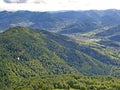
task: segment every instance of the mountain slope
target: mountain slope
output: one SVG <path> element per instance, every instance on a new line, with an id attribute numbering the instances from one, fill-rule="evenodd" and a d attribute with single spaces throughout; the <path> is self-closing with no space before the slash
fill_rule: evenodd
<path id="1" fill-rule="evenodd" d="M 6 69 L 8 70 L 9 74 L 19 75 L 21 77 L 27 77 L 43 75 L 49 75 L 73 73 L 82 73 L 88 75 L 109 75 L 111 67 L 111 65 L 118 67 L 120 64 L 119 60 L 115 60 L 97 51 L 93 48 L 88 47 L 84 46 L 81 46 L 75 42 L 71 39 L 65 36 L 53 33 L 52 33 L 42 30 L 29 29 L 20 27 L 13 27 L 15 28 L 11 28 L 5 32 L 0 34 L 0 53 L 1 59 L 0 57 L 1 62 L 1 66 L 5 68 L 5 72 L 4 69 L 0 69 L 2 70 L 4 76 Z"/>
<path id="2" fill-rule="evenodd" d="M 65 74 L 79 74 L 81 73 L 87 75 L 107 75 L 120 77 L 119 71 L 120 61 L 117 59 L 112 58 L 102 52 L 99 51 L 99 49 L 91 47 L 80 45 L 71 39 L 65 36 L 49 32 L 42 30 L 35 29 L 31 29 L 20 27 L 13 27 L 0 34 L 0 68 L 0 78 L 0 87 L 11 86 L 11 84 L 16 83 L 19 81 L 22 83 L 21 80 L 22 80 L 39 77 L 42 76 L 56 75 Z M 20 83 L 16 84 L 19 85 L 19 84 Z"/>
<path id="3" fill-rule="evenodd" d="M 41 33 L 38 34 L 29 30 L 25 28 L 16 27 L 16 28 L 9 29 L 9 30 L 2 34 L 0 39 L 1 43 L 1 54 L 2 58 L 1 58 L 4 63 L 4 59 L 7 59 L 12 62 L 18 65 L 20 64 L 24 69 L 29 69 L 25 71 L 35 72 L 34 73 L 35 75 L 37 72 L 37 75 L 50 74 L 71 73 L 75 72 L 75 70 L 69 67 L 65 62 L 52 52 L 48 49 L 46 47 L 46 43 L 42 38 L 46 37 Z M 13 66 L 12 64 L 11 66 Z M 36 66 L 37 64 L 37 68 Z M 3 53 L 4 52 L 6 53 Z M 37 70 L 39 71 L 36 71 Z"/>

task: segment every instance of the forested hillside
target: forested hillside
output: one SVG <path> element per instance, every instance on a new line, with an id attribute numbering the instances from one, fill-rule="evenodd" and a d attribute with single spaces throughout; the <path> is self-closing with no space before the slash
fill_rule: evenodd
<path id="1" fill-rule="evenodd" d="M 0 88 L 4 90 L 10 88 L 11 90 L 15 89 L 19 90 L 20 89 L 26 90 L 25 88 L 32 90 L 37 90 L 43 88 L 42 90 L 49 90 L 45 88 L 54 88 L 56 89 L 59 88 L 74 88 L 78 89 L 83 88 L 83 90 L 86 88 L 88 89 L 93 88 L 101 88 L 105 89 L 112 88 L 120 88 L 118 84 L 119 80 L 115 79 L 117 78 L 113 78 L 110 76 L 120 77 L 119 68 L 120 64 L 119 57 L 116 56 L 116 58 L 110 54 L 105 54 L 102 47 L 98 45 L 97 46 L 92 44 L 91 45 L 93 46 L 89 46 L 81 41 L 81 42 L 76 41 L 68 37 L 54 33 L 49 32 L 47 31 L 36 29 L 32 29 L 20 27 L 13 27 L 0 34 L 0 68 L 0 78 Z M 98 77 L 87 77 L 82 75 L 107 75 L 111 77 L 108 77 L 100 76 L 100 81 Z M 48 82 L 51 86 L 46 86 Z M 60 79 L 60 82 L 54 79 Z M 78 76 L 74 76 L 74 74 L 78 74 Z M 107 82 L 102 82 L 103 80 Z M 63 75 L 64 73 L 64 76 L 60 76 Z M 93 78 L 93 80 L 90 79 Z"/>

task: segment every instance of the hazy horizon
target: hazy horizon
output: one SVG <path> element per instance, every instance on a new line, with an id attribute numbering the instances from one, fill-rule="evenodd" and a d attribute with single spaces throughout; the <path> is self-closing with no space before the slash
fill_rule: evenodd
<path id="1" fill-rule="evenodd" d="M 119 1 L 120 3 L 120 1 L 116 0 L 110 0 L 112 1 L 108 0 L 101 1 L 99 0 L 83 0 L 85 1 L 81 0 L 1 0 L 0 2 L 1 6 L 0 7 L 0 11 L 6 10 L 9 11 L 27 10 L 30 11 L 57 11 L 72 10 L 99 10 L 114 9 L 120 9 Z"/>

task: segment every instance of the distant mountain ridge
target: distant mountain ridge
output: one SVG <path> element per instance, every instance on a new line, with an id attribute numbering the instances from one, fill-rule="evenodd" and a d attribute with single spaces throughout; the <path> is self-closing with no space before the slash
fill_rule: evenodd
<path id="1" fill-rule="evenodd" d="M 100 27 L 110 26 L 114 26 L 119 24 L 120 22 L 120 11 L 118 10 L 89 10 L 91 11 L 87 10 L 89 11 L 74 11 L 56 12 L 38 12 L 20 11 L 12 12 L 4 11 L 0 12 L 0 19 L 1 21 L 0 26 L 0 30 L 4 30 L 10 27 L 17 26 L 22 26 L 26 27 L 39 29 L 39 28 L 47 30 L 51 30 L 56 32 L 65 33 L 65 34 L 68 33 L 87 32 L 92 30 L 102 28 Z M 72 25 L 72 29 L 71 27 Z"/>

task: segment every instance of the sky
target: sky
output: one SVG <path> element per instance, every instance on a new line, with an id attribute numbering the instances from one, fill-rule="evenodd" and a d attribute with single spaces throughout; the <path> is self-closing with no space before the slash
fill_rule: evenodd
<path id="1" fill-rule="evenodd" d="M 98 10 L 111 9 L 120 9 L 120 3 L 119 5 L 120 0 L 0 0 L 0 11 L 5 10 L 11 11 L 22 10 L 38 11 L 52 11 L 67 10 L 92 10 L 90 9 L 94 10 Z"/>

